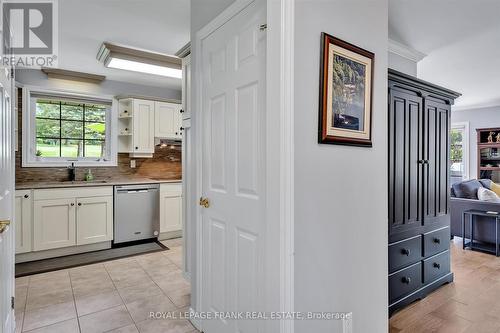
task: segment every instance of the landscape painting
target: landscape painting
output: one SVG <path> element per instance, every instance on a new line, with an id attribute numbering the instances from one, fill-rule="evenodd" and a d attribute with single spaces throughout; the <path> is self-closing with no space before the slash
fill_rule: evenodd
<path id="1" fill-rule="evenodd" d="M 372 146 L 371 137 L 371 97 L 374 54 L 370 52 L 336 38 L 327 34 L 323 33 L 322 38 L 321 81 L 319 120 L 319 143 L 367 146 Z"/>

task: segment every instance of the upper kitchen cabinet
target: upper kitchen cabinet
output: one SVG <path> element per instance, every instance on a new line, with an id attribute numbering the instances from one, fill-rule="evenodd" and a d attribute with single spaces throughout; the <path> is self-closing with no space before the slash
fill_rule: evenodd
<path id="1" fill-rule="evenodd" d="M 133 147 L 133 154 L 154 154 L 154 114 L 155 102 L 146 100 L 134 99 L 133 104 L 133 131 L 132 135 Z"/>
<path id="2" fill-rule="evenodd" d="M 181 129 L 182 123 L 182 107 L 180 104 L 161 102 L 155 102 L 155 137 L 171 139 L 176 140 L 180 140 L 182 137 Z"/>
<path id="3" fill-rule="evenodd" d="M 133 157 L 151 157 L 154 152 L 154 141 L 155 101 L 127 98 L 119 100 L 118 127 L 118 149 L 120 153 L 129 153 Z"/>

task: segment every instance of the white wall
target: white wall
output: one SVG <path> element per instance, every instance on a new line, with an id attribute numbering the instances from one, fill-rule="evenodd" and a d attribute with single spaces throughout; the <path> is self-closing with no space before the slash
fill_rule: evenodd
<path id="1" fill-rule="evenodd" d="M 413 76 L 417 77 L 417 64 L 416 62 L 389 51 L 388 54 L 388 62 L 389 66 L 388 67 L 404 73 Z"/>
<path id="2" fill-rule="evenodd" d="M 500 127 L 500 106 L 495 107 L 481 108 L 476 109 L 460 110 L 453 110 L 452 106 L 451 123 L 462 122 L 469 122 L 469 177 L 472 179 L 476 179 L 478 175 L 477 172 L 477 140 L 476 129 L 481 128 L 485 128 Z"/>
<path id="3" fill-rule="evenodd" d="M 387 244 L 387 204 L 387 120 L 388 0 L 367 0 L 363 1 L 341 0 L 296 0 L 295 59 L 295 265 L 295 311 L 327 311 L 352 312 L 354 332 L 384 333 L 388 331 L 388 300 L 387 275 L 388 267 Z M 373 91 L 373 148 L 364 148 L 317 144 L 318 118 L 320 39 L 321 32 L 326 32 L 375 53 L 375 67 Z M 325 333 L 340 332 L 338 323 L 325 320 L 296 322 L 295 333 Z"/>
<path id="4" fill-rule="evenodd" d="M 99 84 L 57 79 L 48 79 L 47 75 L 38 70 L 20 69 L 16 71 L 16 81 L 26 85 L 31 85 L 48 89 L 56 89 L 70 90 L 76 92 L 100 95 L 138 95 L 146 97 L 157 97 L 176 100 L 181 100 L 181 91 L 176 89 L 165 88 L 153 86 L 148 86 L 139 84 L 109 80 L 106 80 Z"/>

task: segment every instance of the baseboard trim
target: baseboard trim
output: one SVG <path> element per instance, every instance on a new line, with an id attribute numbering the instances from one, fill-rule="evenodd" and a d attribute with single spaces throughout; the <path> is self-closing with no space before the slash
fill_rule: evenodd
<path id="1" fill-rule="evenodd" d="M 21 263 L 52 258 L 70 255 L 109 249 L 111 248 L 111 241 L 104 242 L 78 246 L 74 246 L 56 249 L 47 250 L 30 252 L 26 253 L 17 254 L 15 257 L 15 263 Z"/>

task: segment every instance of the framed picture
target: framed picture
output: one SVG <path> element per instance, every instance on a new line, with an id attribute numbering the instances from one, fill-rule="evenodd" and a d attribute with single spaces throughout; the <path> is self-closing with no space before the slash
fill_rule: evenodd
<path id="1" fill-rule="evenodd" d="M 372 113 L 372 92 L 374 57 L 373 53 L 322 32 L 321 66 L 320 79 L 319 128 L 319 143 L 349 145 L 372 147 L 371 129 Z"/>

